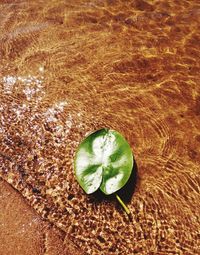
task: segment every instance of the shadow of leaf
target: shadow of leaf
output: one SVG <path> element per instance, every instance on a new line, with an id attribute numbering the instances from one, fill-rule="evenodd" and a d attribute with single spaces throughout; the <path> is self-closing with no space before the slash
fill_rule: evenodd
<path id="1" fill-rule="evenodd" d="M 126 203 L 130 202 L 132 197 L 135 190 L 136 185 L 137 181 L 138 174 L 138 170 L 136 161 L 134 159 L 134 163 L 131 175 L 128 181 L 125 185 L 125 186 L 120 189 L 117 193 L 124 202 Z"/>

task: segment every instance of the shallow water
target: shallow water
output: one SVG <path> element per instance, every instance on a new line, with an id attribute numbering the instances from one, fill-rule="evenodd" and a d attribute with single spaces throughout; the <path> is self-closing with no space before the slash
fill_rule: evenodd
<path id="1" fill-rule="evenodd" d="M 199 65 L 200 59 L 199 35 L 200 31 L 200 1 L 95 1 L 0 1 L 0 147 L 0 175 L 17 189 L 42 216 L 55 224 L 66 233 L 66 239 L 70 239 L 87 254 L 199 254 L 200 240 L 199 201 L 200 181 L 199 177 L 200 109 Z M 73 176 L 72 162 L 75 148 L 86 134 L 100 127 L 110 127 L 124 134 L 132 147 L 138 167 L 138 176 L 135 192 L 129 204 L 132 215 L 132 222 L 128 219 L 115 201 L 106 200 L 100 201 L 96 198 L 86 196 L 79 187 Z"/>

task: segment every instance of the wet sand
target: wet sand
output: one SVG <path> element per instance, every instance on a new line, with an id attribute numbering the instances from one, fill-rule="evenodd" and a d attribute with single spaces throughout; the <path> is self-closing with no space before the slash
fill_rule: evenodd
<path id="1" fill-rule="evenodd" d="M 99 1 L 0 1 L 0 164 L 0 176 L 21 193 L 23 197 L 20 203 L 27 203 L 37 211 L 38 215 L 60 229 L 66 240 L 71 240 L 80 252 L 87 254 L 156 254 L 196 255 L 200 253 L 200 174 L 199 166 L 200 160 L 200 45 L 200 5 L 198 1 Z M 124 135 L 132 147 L 137 165 L 137 176 L 136 185 L 129 186 L 129 193 L 135 192 L 128 203 L 132 217 L 130 221 L 115 200 L 85 195 L 74 178 L 72 163 L 75 150 L 82 138 L 89 132 L 102 127 L 109 127 L 117 130 Z"/>

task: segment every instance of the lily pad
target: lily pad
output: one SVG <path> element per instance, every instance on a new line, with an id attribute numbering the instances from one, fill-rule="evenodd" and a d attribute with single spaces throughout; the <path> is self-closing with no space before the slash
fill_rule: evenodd
<path id="1" fill-rule="evenodd" d="M 80 144 L 76 152 L 74 165 L 75 173 L 77 179 L 80 185 L 87 194 L 91 194 L 100 188 L 101 191 L 107 195 L 114 193 L 123 187 L 127 182 L 131 174 L 133 167 L 133 155 L 130 146 L 124 137 L 117 131 L 104 128 L 97 131 L 91 134 L 84 139 Z"/>

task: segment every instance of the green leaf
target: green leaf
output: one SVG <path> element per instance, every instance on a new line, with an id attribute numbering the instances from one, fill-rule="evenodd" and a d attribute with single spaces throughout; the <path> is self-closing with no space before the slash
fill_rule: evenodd
<path id="1" fill-rule="evenodd" d="M 133 167 L 133 157 L 131 149 L 128 143 L 122 135 L 116 131 L 107 129 L 101 129 L 91 134 L 84 139 L 79 146 L 76 153 L 74 166 L 75 170 L 75 174 L 78 181 L 80 185 L 87 194 L 91 194 L 100 188 L 102 192 L 108 195 L 113 193 L 120 189 L 125 185 L 129 178 L 131 174 Z"/>

